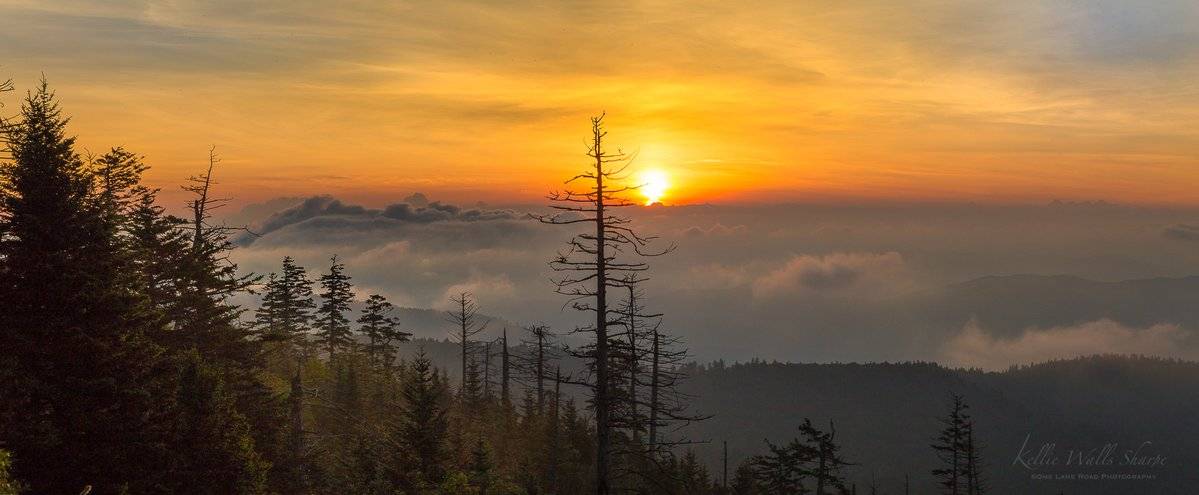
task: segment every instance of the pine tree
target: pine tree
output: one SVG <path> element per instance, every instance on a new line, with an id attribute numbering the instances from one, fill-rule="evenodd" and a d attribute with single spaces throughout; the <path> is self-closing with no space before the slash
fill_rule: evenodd
<path id="1" fill-rule="evenodd" d="M 493 465 L 490 458 L 490 452 L 483 439 L 479 438 L 476 442 L 474 449 L 472 451 L 472 460 L 470 468 L 474 484 L 479 487 L 479 495 L 487 495 L 491 480 Z"/>
<path id="2" fill-rule="evenodd" d="M 367 338 L 367 343 L 364 349 L 370 364 L 379 367 L 384 370 L 390 370 L 394 363 L 396 355 L 395 345 L 409 340 L 412 334 L 399 330 L 400 322 L 390 314 L 394 311 L 394 306 L 383 296 L 376 294 L 371 294 L 367 300 L 362 314 L 357 321 L 360 325 L 359 332 Z"/>
<path id="3" fill-rule="evenodd" d="M 281 344 L 299 363 L 312 354 L 309 344 L 308 335 L 313 317 L 312 312 L 315 307 L 312 297 L 312 282 L 308 279 L 304 268 L 295 264 L 291 256 L 283 257 L 281 274 L 271 276 L 265 290 L 260 308 L 255 313 L 264 341 Z"/>
<path id="4" fill-rule="evenodd" d="M 806 418 L 799 428 L 801 436 L 806 444 L 798 448 L 802 449 L 801 457 L 810 460 L 810 466 L 805 471 L 805 475 L 813 479 L 816 485 L 816 495 L 826 495 L 833 487 L 845 491 L 845 479 L 840 473 L 840 469 L 851 464 L 840 455 L 840 446 L 835 443 L 836 430 L 831 422 L 829 431 L 825 432 L 814 426 L 810 420 Z"/>
<path id="5" fill-rule="evenodd" d="M 763 493 L 759 488 L 755 473 L 755 468 L 752 459 L 738 465 L 735 471 L 733 480 L 730 486 L 730 491 L 732 495 L 759 495 Z"/>
<path id="6" fill-rule="evenodd" d="M 338 353 L 348 351 L 352 343 L 350 322 L 346 315 L 350 310 L 350 304 L 353 299 L 352 287 L 350 283 L 350 277 L 344 274 L 344 264 L 339 263 L 337 256 L 333 256 L 328 273 L 321 276 L 319 281 L 323 290 L 320 294 L 321 304 L 317 311 L 316 325 L 318 339 L 323 345 L 330 360 L 334 359 Z"/>
<path id="7" fill-rule="evenodd" d="M 965 423 L 962 453 L 965 461 L 964 471 L 967 495 L 980 495 L 986 492 L 987 484 L 982 472 L 983 464 L 981 453 L 981 445 L 975 439 L 974 431 L 975 421 L 969 417 Z"/>
<path id="8" fill-rule="evenodd" d="M 5 304 L 0 316 L 0 349 L 4 349 L 0 387 L 9 420 L 0 429 L 16 459 L 15 469 L 36 493 L 76 493 L 87 483 L 104 492 L 147 489 L 160 474 L 170 417 L 154 398 L 170 395 L 170 367 L 154 338 L 164 330 L 164 319 L 142 291 L 120 236 L 123 220 L 113 213 L 110 200 L 97 193 L 97 181 L 74 151 L 74 138 L 65 136 L 67 122 L 45 81 L 23 101 L 20 120 L 4 127 L 9 161 L 0 165 L 0 298 Z"/>
<path id="9" fill-rule="evenodd" d="M 426 354 L 422 348 L 413 360 L 402 392 L 403 404 L 395 434 L 402 464 L 397 467 L 398 475 L 410 491 L 419 486 L 435 484 L 441 481 L 445 473 L 446 454 L 445 450 L 448 422 L 446 414 L 444 385 L 440 383 Z"/>
<path id="10" fill-rule="evenodd" d="M 198 494 L 237 493 L 244 494 L 265 493 L 268 464 L 255 449 L 248 422 L 239 412 L 219 373 L 203 363 L 198 353 L 193 352 L 187 359 L 181 374 L 177 401 L 182 412 L 176 427 L 180 448 L 175 449 L 171 454 L 170 493 L 193 493 Z"/>
<path id="11" fill-rule="evenodd" d="M 967 432 L 970 428 L 970 418 L 966 411 L 967 407 L 961 395 L 950 393 L 951 404 L 950 411 L 946 417 L 941 420 L 944 426 L 932 446 L 943 466 L 935 469 L 931 472 L 939 481 L 942 493 L 949 495 L 965 495 L 972 489 L 968 483 L 966 447 Z"/>
<path id="12" fill-rule="evenodd" d="M 807 460 L 804 456 L 806 452 L 798 441 L 793 441 L 786 445 L 776 445 L 766 440 L 768 452 L 753 457 L 750 462 L 756 484 L 764 495 L 787 495 L 808 493 L 803 484 L 805 473 L 804 465 Z"/>

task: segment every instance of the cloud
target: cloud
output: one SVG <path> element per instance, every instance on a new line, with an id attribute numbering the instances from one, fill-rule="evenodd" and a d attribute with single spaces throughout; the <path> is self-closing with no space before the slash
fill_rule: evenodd
<path id="1" fill-rule="evenodd" d="M 1137 283 L 1119 292 L 1103 283 L 1083 284 L 1087 291 L 1067 298 L 1042 297 L 1069 291 L 1054 277 L 1015 278 L 990 290 L 962 291 L 959 283 L 1002 274 L 1069 274 L 1093 280 L 1125 280 L 1199 273 L 1199 251 L 1184 249 L 1160 237 L 1160 228 L 1197 218 L 1195 211 L 1148 210 L 1119 214 L 1094 208 L 1064 209 L 1044 206 L 960 206 L 938 204 L 905 207 L 792 205 L 679 207 L 629 210 L 638 230 L 680 244 L 672 254 L 650 259 L 645 301 L 651 311 L 665 313 L 664 324 L 686 340 L 699 359 L 760 357 L 795 361 L 945 359 L 944 344 L 958 336 L 973 313 L 987 332 L 1000 344 L 1022 335 L 1026 327 L 1048 328 L 1107 318 L 1141 330 L 1163 320 L 1192 328 L 1187 309 L 1199 303 L 1199 278 L 1175 280 L 1152 292 Z M 280 228 L 232 253 L 241 268 L 259 273 L 274 272 L 285 254 L 319 275 L 333 253 L 343 258 L 355 285 L 407 306 L 429 308 L 443 306 L 449 293 L 464 288 L 477 292 L 484 312 L 519 323 L 542 320 L 563 330 L 585 322 L 585 316 L 563 307 L 565 298 L 554 293 L 548 261 L 579 228 L 548 226 L 524 219 L 411 221 L 417 209 L 411 202 L 399 220 L 384 216 L 382 207 L 358 215 L 350 201 L 336 205 L 327 197 L 292 212 L 299 217 L 318 215 Z M 436 219 L 470 217 L 469 208 L 432 207 L 420 214 Z M 1108 352 L 1120 352 L 1123 341 L 1109 340 Z M 694 226 L 703 236 L 684 236 Z"/>
<path id="2" fill-rule="evenodd" d="M 1199 226 L 1183 224 L 1178 224 L 1173 226 L 1168 227 L 1163 230 L 1162 234 L 1166 239 L 1180 241 L 1199 241 Z"/>
<path id="3" fill-rule="evenodd" d="M 945 344 L 942 350 L 943 361 L 951 365 L 996 370 L 1015 364 L 1029 364 L 1048 360 L 1109 353 L 1122 353 L 1193 359 L 1199 357 L 1192 334 L 1177 325 L 1161 323 L 1142 328 L 1124 326 L 1107 318 L 1078 325 L 1045 329 L 1028 329 L 1016 338 L 1002 338 L 991 335 L 974 321 L 969 322 L 962 331 Z"/>
<path id="4" fill-rule="evenodd" d="M 754 297 L 766 299 L 806 293 L 834 293 L 863 288 L 868 292 L 890 291 L 901 284 L 899 279 L 904 278 L 905 264 L 901 255 L 895 252 L 879 253 L 838 253 L 821 256 L 795 256 L 784 265 L 758 278 L 753 284 Z M 863 291 L 854 291 L 858 295 L 863 295 Z"/>
<path id="5" fill-rule="evenodd" d="M 423 205 L 404 203 L 393 203 L 380 210 L 366 208 L 362 206 L 346 204 L 330 196 L 316 196 L 306 199 L 298 205 L 283 210 L 272 215 L 253 230 L 261 237 L 292 225 L 307 223 L 309 229 L 333 230 L 351 228 L 372 228 L 387 224 L 386 219 L 398 223 L 417 223 L 421 224 L 450 221 L 475 222 L 518 219 L 520 215 L 513 210 L 463 209 L 455 205 L 427 201 L 423 194 L 418 193 L 408 197 Z M 245 235 L 237 241 L 244 246 L 254 242 L 255 236 Z"/>
<path id="6" fill-rule="evenodd" d="M 736 235 L 743 235 L 748 231 L 748 227 L 744 225 L 737 225 L 730 227 L 724 225 L 720 223 L 717 223 L 708 228 L 704 228 L 699 226 L 692 226 L 680 232 L 681 236 L 694 238 L 699 237 L 714 237 Z"/>

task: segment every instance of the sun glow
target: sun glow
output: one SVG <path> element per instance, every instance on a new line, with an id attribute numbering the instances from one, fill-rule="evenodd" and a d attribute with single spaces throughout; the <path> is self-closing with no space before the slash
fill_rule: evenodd
<path id="1" fill-rule="evenodd" d="M 645 205 L 651 205 L 655 203 L 659 203 L 670 186 L 669 178 L 665 171 L 655 169 L 651 169 L 642 172 L 639 177 L 640 191 L 646 200 Z"/>

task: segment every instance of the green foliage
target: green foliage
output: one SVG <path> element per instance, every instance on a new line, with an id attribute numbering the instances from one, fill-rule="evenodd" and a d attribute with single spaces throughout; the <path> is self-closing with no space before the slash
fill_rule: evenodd
<path id="1" fill-rule="evenodd" d="M 585 493 L 595 488 L 596 435 L 592 423 L 569 401 L 547 386 L 548 361 L 539 362 L 537 395 L 519 412 L 508 401 L 507 345 L 501 353 L 503 392 L 499 398 L 480 391 L 491 368 L 474 357 L 475 336 L 485 327 L 469 294 L 460 294 L 456 324 L 463 357 L 463 385 L 456 394 L 423 351 L 410 361 L 397 360 L 397 344 L 408 340 L 385 297 L 371 295 L 357 321 L 365 345 L 357 346 L 351 328 L 353 294 L 347 268 L 334 256 L 328 273 L 321 277 L 320 307 L 313 302 L 313 283 L 292 257 L 284 257 L 279 273 L 268 277 L 251 325 L 234 299 L 258 288 L 259 277 L 240 273 L 229 260 L 230 228 L 212 225 L 214 154 L 205 173 L 190 180 L 190 219 L 169 216 L 157 202 L 157 191 L 140 184 L 147 164 L 136 154 L 118 147 L 86 162 L 77 155 L 55 98 L 45 84 L 26 98 L 19 121 L 3 130 L 10 160 L 0 164 L 0 329 L 0 443 L 13 452 L 0 451 L 0 493 L 77 493 L 87 485 L 96 493 L 359 493 L 368 494 L 467 493 L 472 494 Z M 709 487 L 708 475 L 690 455 L 672 473 L 681 474 L 683 490 Z"/>
<path id="2" fill-rule="evenodd" d="M 0 346 L 11 359 L 2 395 L 9 410 L 2 434 L 16 455 L 16 471 L 39 493 L 77 491 L 87 483 L 104 490 L 143 489 L 156 484 L 168 438 L 169 411 L 155 402 L 170 395 L 172 374 L 163 349 L 155 340 L 163 331 L 164 319 L 139 286 L 134 266 L 121 239 L 122 213 L 114 210 L 112 199 L 95 186 L 99 182 L 73 151 L 74 139 L 65 135 L 67 121 L 45 82 L 25 99 L 20 123 L 5 129 L 11 160 L 0 167 L 0 272 L 4 281 L 0 288 L 0 300 L 5 301 L 5 311 L 0 316 Z"/>
<path id="3" fill-rule="evenodd" d="M 175 444 L 189 448 L 176 451 L 170 456 L 171 464 L 169 482 L 173 493 L 231 493 L 248 494 L 265 493 L 267 472 L 270 464 L 256 451 L 247 420 L 240 414 L 219 373 L 201 359 L 198 353 L 192 352 L 181 371 L 177 401 L 180 414 L 177 419 Z M 213 473 L 221 473 L 221 477 L 213 478 Z"/>
<path id="4" fill-rule="evenodd" d="M 350 310 L 350 303 L 353 298 L 352 288 L 349 277 L 344 272 L 345 266 L 337 260 L 337 256 L 332 256 L 329 272 L 321 276 L 319 281 L 323 290 L 320 294 L 321 304 L 317 310 L 316 325 L 318 339 L 331 360 L 339 353 L 347 350 L 352 345 L 350 322 L 346 315 Z"/>
<path id="5" fill-rule="evenodd" d="M 315 305 L 312 299 L 313 292 L 312 281 L 308 279 L 305 269 L 295 264 L 294 259 L 288 256 L 282 259 L 281 275 L 269 275 L 260 307 L 255 312 L 256 322 L 265 341 L 278 344 L 296 360 L 304 359 L 312 354 L 307 335 L 311 327 Z"/>
<path id="6" fill-rule="evenodd" d="M 396 357 L 395 345 L 408 340 L 412 334 L 399 330 L 400 322 L 390 314 L 394 311 L 394 306 L 383 296 L 376 294 L 371 294 L 367 300 L 362 314 L 357 321 L 360 325 L 359 332 L 367 338 L 367 342 L 363 349 L 367 356 L 369 364 L 374 367 L 379 367 L 386 371 L 391 369 L 394 364 Z"/>
<path id="7" fill-rule="evenodd" d="M 11 471 L 12 463 L 12 454 L 6 450 L 0 449 L 0 495 L 19 495 L 24 489 L 20 482 L 14 479 Z"/>

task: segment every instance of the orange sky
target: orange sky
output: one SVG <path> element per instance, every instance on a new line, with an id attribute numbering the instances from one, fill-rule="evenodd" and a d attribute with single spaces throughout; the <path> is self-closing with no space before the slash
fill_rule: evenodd
<path id="1" fill-rule="evenodd" d="M 43 71 L 74 118 L 71 129 L 91 152 L 120 144 L 148 156 L 153 183 L 170 188 L 201 167 L 210 144 L 225 158 L 219 175 L 228 194 L 243 201 L 326 193 L 370 203 L 393 201 L 415 191 L 454 201 L 533 201 L 582 165 L 589 115 L 607 110 L 613 144 L 639 152 L 636 167 L 661 169 L 671 176 L 666 202 L 878 200 L 1040 202 L 1054 199 L 1199 204 L 1199 126 L 1199 15 L 1193 2 L 1023 2 L 863 1 L 683 3 L 675 0 L 620 2 L 363 2 L 263 1 L 249 7 L 231 2 L 52 2 L 0 0 L 0 73 L 28 89 Z"/>

